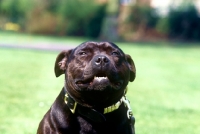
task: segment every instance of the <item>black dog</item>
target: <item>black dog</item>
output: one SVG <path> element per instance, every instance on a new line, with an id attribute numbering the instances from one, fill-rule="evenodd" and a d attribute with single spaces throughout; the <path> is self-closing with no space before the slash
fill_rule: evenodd
<path id="1" fill-rule="evenodd" d="M 40 123 L 37 133 L 40 134 L 112 134 L 134 134 L 134 121 L 128 100 L 125 98 L 126 87 L 129 81 L 134 81 L 136 72 L 134 63 L 130 56 L 123 53 L 124 52 L 113 43 L 107 42 L 85 42 L 74 49 L 61 52 L 58 56 L 55 63 L 55 70 L 56 78 L 62 74 L 65 74 L 65 82 L 64 87 L 55 101 Z"/>

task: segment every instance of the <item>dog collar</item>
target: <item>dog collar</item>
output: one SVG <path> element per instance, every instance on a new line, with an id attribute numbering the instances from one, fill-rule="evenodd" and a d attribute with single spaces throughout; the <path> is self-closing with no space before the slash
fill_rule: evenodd
<path id="1" fill-rule="evenodd" d="M 103 112 L 96 111 L 95 109 L 90 108 L 83 106 L 75 101 L 71 96 L 66 93 L 65 94 L 64 101 L 67 106 L 68 106 L 70 110 L 73 114 L 77 113 L 81 114 L 81 115 L 86 117 L 95 122 L 97 122 L 101 123 L 106 121 L 106 119 L 104 115 L 105 114 L 111 113 L 112 112 L 118 109 L 123 102 L 124 104 L 128 109 L 127 112 L 127 116 L 129 120 L 132 116 L 132 112 L 129 101 L 127 100 L 125 95 L 116 103 L 110 106 L 105 108 L 102 110 Z"/>

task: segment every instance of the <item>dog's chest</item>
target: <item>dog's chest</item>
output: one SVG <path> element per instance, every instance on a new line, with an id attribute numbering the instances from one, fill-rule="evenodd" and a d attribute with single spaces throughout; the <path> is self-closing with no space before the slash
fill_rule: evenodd
<path id="1" fill-rule="evenodd" d="M 125 131 L 129 128 L 126 128 L 127 125 L 125 125 L 126 123 L 121 122 L 120 125 L 116 125 L 118 126 L 111 124 L 113 123 L 106 123 L 108 122 L 102 123 L 91 123 L 84 119 L 85 118 L 79 117 L 78 116 L 78 120 L 80 127 L 80 133 L 78 134 L 109 134 L 113 133 L 118 134 L 130 134 Z"/>

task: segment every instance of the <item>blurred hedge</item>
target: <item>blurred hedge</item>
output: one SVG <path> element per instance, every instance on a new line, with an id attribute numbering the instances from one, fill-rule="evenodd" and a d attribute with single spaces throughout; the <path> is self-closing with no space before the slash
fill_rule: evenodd
<path id="1" fill-rule="evenodd" d="M 200 20 L 198 12 L 194 6 L 195 5 L 188 5 L 187 7 L 183 7 L 172 9 L 170 11 L 168 16 L 167 16 L 169 31 L 168 35 L 169 33 L 170 38 L 179 38 L 189 40 L 200 40 Z"/>
<path id="2" fill-rule="evenodd" d="M 131 23 L 135 30 L 136 29 L 141 25 L 145 26 L 143 27 L 146 28 L 151 28 L 155 27 L 156 24 L 158 20 L 158 15 L 156 13 L 155 9 L 154 9 L 147 5 L 136 5 L 138 4 L 134 5 L 131 9 L 130 15 L 129 16 L 128 21 L 131 22 Z"/>
<path id="3" fill-rule="evenodd" d="M 44 1 L 36 0 L 0 0 L 0 17 L 5 19 L 5 21 L 0 23 L 10 22 L 19 24 L 24 32 L 35 33 L 45 34 L 62 35 L 74 35 L 79 36 L 98 37 L 100 33 L 102 22 L 106 14 L 106 5 L 97 3 L 93 0 L 58 0 L 60 1 L 54 0 L 42 0 Z"/>
<path id="4" fill-rule="evenodd" d="M 76 35 L 93 37 L 97 37 L 99 36 L 102 24 L 102 22 L 106 14 L 106 10 L 105 5 L 98 4 L 93 0 L 62 0 L 59 4 L 58 12 L 56 12 L 60 15 L 62 22 L 66 22 L 65 33 L 68 35 Z"/>
<path id="5" fill-rule="evenodd" d="M 124 38 L 128 40 L 136 40 L 167 39 L 171 39 L 193 41 L 199 41 L 200 39 L 200 15 L 194 5 L 191 3 L 187 4 L 183 3 L 178 6 L 179 7 L 170 8 L 169 13 L 165 16 L 158 14 L 157 10 L 153 8 L 148 5 L 144 5 L 136 4 L 132 6 L 128 7 L 128 13 L 126 8 L 126 19 L 124 19 L 120 25 L 120 35 Z"/>
<path id="6" fill-rule="evenodd" d="M 11 24 L 8 29 L 13 29 L 12 27 L 17 26 L 15 29 L 30 33 L 50 34 L 55 35 L 61 35 L 84 36 L 95 38 L 99 37 L 101 30 L 104 29 L 102 24 L 105 17 L 109 17 L 106 11 L 107 5 L 94 0 L 25 0 L 0 0 L 0 29 L 6 29 L 2 26 L 7 26 L 7 23 Z M 178 7 L 171 8 L 169 12 L 166 16 L 162 16 L 158 14 L 157 10 L 147 5 L 137 4 L 129 6 L 120 6 L 118 18 L 116 16 L 116 30 L 110 30 L 105 32 L 110 33 L 115 32 L 118 38 L 128 40 L 140 40 L 163 39 L 173 39 L 195 41 L 200 41 L 200 15 L 195 7 L 192 3 L 188 4 L 182 4 Z M 111 21 L 107 27 L 114 24 Z"/>
<path id="7" fill-rule="evenodd" d="M 155 12 L 157 11 L 148 5 L 135 4 L 135 5 L 127 7 L 125 7 L 122 11 L 124 15 L 121 16 L 120 29 L 119 27 L 120 35 L 121 37 L 126 39 L 129 40 L 148 40 L 151 38 L 157 38 L 157 34 L 155 29 L 158 21 L 159 19 L 159 15 Z"/>

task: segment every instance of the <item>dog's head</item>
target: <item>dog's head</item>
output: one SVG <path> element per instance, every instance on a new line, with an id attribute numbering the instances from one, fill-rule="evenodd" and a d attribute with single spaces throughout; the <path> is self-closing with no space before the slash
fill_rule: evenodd
<path id="1" fill-rule="evenodd" d="M 77 102 L 91 106 L 106 106 L 118 101 L 123 95 L 127 85 L 129 81 L 134 81 L 136 72 L 134 63 L 132 59 L 129 55 L 122 53 L 124 52 L 113 43 L 105 42 L 96 43 L 98 42 L 86 42 L 73 49 L 61 52 L 58 56 L 55 63 L 55 73 L 58 78 L 61 74 L 65 74 L 65 84 L 67 91 Z"/>

